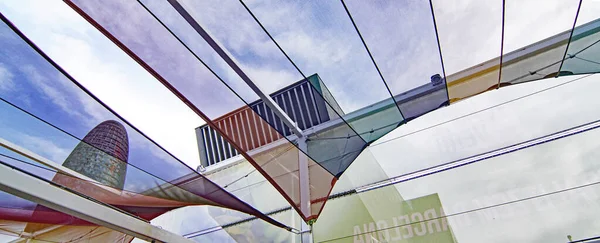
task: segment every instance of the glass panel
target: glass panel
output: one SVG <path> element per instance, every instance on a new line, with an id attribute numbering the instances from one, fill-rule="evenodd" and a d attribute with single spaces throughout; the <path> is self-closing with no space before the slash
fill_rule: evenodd
<path id="1" fill-rule="evenodd" d="M 35 203 L 7 193 L 0 190 L 0 201 L 3 202 L 0 206 L 0 239 L 6 242 L 19 241 L 44 242 L 57 242 L 76 241 L 99 242 L 128 242 L 134 239 L 133 237 L 111 229 L 93 224 L 73 216 L 56 211 Z"/>
<path id="2" fill-rule="evenodd" d="M 325 212 L 332 215 L 338 215 L 338 217 L 329 217 L 318 222 L 313 226 L 315 240 L 319 242 L 441 242 L 448 243 L 455 242 L 452 228 L 445 218 L 439 219 L 444 216 L 444 208 L 437 194 L 433 194 L 408 200 L 404 200 L 393 186 L 372 191 L 350 195 L 330 202 L 335 207 L 328 207 Z M 353 213 L 351 215 L 343 212 L 348 212 L 350 209 Z M 424 220 L 424 223 L 417 223 Z"/>
<path id="3" fill-rule="evenodd" d="M 547 1 L 542 8 L 538 1 L 530 0 L 526 1 L 506 1 L 505 20 L 504 52 L 501 82 L 503 86 L 551 77 L 555 77 L 561 64 L 576 14 L 579 2 L 578 0 L 555 0 Z"/>
<path id="4" fill-rule="evenodd" d="M 598 129 L 529 148 L 445 172 L 398 184 L 396 188 L 404 198 L 414 198 L 436 193 L 440 196 L 446 215 L 458 242 L 493 242 L 499 235 L 477 232 L 503 232 L 501 241 L 518 242 L 550 242 L 571 235 L 576 239 L 596 236 L 599 230 L 588 222 L 595 222 L 599 214 L 597 205 L 598 199 L 598 182 L 599 182 L 597 153 L 599 144 L 596 138 L 600 133 Z M 522 231 L 525 225 L 529 225 L 527 233 Z M 557 228 L 561 229 L 560 237 L 555 233 Z"/>
<path id="5" fill-rule="evenodd" d="M 507 87 L 483 96 L 474 97 L 458 104 L 452 109 L 441 109 L 425 117 L 418 123 L 408 124 L 370 147 L 374 155 L 389 176 L 399 176 L 446 163 L 466 158 L 540 137 L 600 119 L 598 109 L 600 102 L 596 101 L 594 90 L 598 89 L 600 77 L 594 75 L 586 77 L 568 77 L 548 80 L 548 82 L 532 82 L 512 87 Z"/>
<path id="6" fill-rule="evenodd" d="M 265 144 L 258 144 L 258 138 L 261 134 L 257 127 L 271 129 L 270 133 L 277 133 L 252 109 L 212 73 L 180 43 L 139 3 L 124 3 L 116 1 L 102 2 L 77 1 L 69 4 L 139 63 L 152 73 L 155 77 L 187 103 L 196 113 L 208 122 L 210 126 L 226 138 L 239 151 L 243 152 L 245 157 L 283 194 L 286 199 L 300 211 L 299 206 L 298 165 L 298 158 L 301 153 L 294 145 L 287 141 L 282 141 L 281 146 L 259 151 L 252 151 Z M 329 181 L 318 186 L 310 193 L 311 197 L 319 198 L 323 196 L 321 192 L 323 187 L 328 192 L 332 188 L 333 176 L 328 175 Z M 301 213 L 306 219 L 318 215 L 318 211 Z M 277 151 L 291 147 L 288 153 L 279 156 Z M 236 129 L 226 129 L 231 127 L 235 120 Z M 126 19 L 122 18 L 126 14 Z"/>
<path id="7" fill-rule="evenodd" d="M 315 96 L 316 103 L 334 104 L 334 105 L 326 107 L 327 113 L 331 120 L 336 121 L 336 123 L 326 129 L 332 129 L 343 130 L 345 133 L 341 136 L 348 137 L 359 137 L 367 143 L 374 141 L 394 129 L 402 123 L 403 119 L 398 110 L 393 99 L 389 98 L 354 111 L 348 114 L 340 113 L 341 109 L 334 98 L 318 75 L 314 75 L 309 78 L 310 82 L 323 97 Z M 314 136 L 322 140 L 329 140 L 333 142 L 340 139 L 335 136 L 327 136 L 316 134 Z M 349 151 L 355 151 L 360 149 L 361 145 Z M 327 131 L 327 133 L 335 134 L 335 131 Z M 338 114 L 343 115 L 340 120 Z M 372 119 L 376 117 L 381 119 Z"/>
<path id="8" fill-rule="evenodd" d="M 494 242 L 498 240 L 512 242 L 552 242 L 572 234 L 574 240 L 597 236 L 598 230 L 593 223 L 600 214 L 598 206 L 600 176 L 597 158 L 600 143 L 596 138 L 600 133 L 599 129 L 589 131 L 478 162 L 473 164 L 389 186 L 361 192 L 330 200 L 321 217 L 313 226 L 315 242 L 383 242 L 387 241 L 406 242 Z"/>
<path id="9" fill-rule="evenodd" d="M 156 194 L 157 185 L 173 188 L 166 190 L 160 190 L 159 197 L 186 201 L 186 194 L 193 194 L 201 199 L 196 202 L 205 203 L 211 201 L 218 205 L 231 208 L 264 218 L 262 214 L 226 192 L 175 158 L 115 113 L 80 88 L 79 84 L 52 62 L 44 58 L 39 50 L 33 49 L 4 23 L 0 27 L 2 47 L 0 51 L 0 62 L 12 78 L 13 88 L 0 90 L 3 105 L 0 128 L 3 139 L 46 157 L 57 163 L 67 161 L 63 165 L 113 187 L 141 193 Z M 82 158 L 96 162 L 83 165 L 76 162 Z M 129 182 L 124 178 L 132 178 Z M 130 167 L 124 166 L 125 161 Z M 78 143 L 82 140 L 87 143 Z M 100 167 L 93 168 L 94 164 Z"/>
<path id="10" fill-rule="evenodd" d="M 295 234 L 280 228 L 275 227 L 258 220 L 251 220 L 251 221 L 233 225 L 229 225 L 212 232 L 192 237 L 191 239 L 198 242 L 300 242 L 300 234 Z M 288 210 L 272 215 L 276 219 L 289 225 L 298 224 L 300 218 L 296 216 L 294 210 Z"/>
<path id="11" fill-rule="evenodd" d="M 214 71 L 218 76 L 222 77 L 224 82 L 231 87 L 236 94 L 240 95 L 241 99 L 247 103 L 253 102 L 259 99 L 258 95 L 252 91 L 244 81 L 230 69 L 227 63 L 223 61 L 207 42 L 199 35 L 196 32 L 167 1 L 154 1 L 142 0 L 142 5 L 158 18 L 172 33 L 196 55 Z M 257 81 L 258 83 L 265 82 L 264 80 Z"/>
<path id="12" fill-rule="evenodd" d="M 348 8 L 368 46 L 406 120 L 412 119 L 446 104 L 448 99 L 445 87 L 445 81 L 431 9 L 428 1 L 353 1 L 345 1 Z M 440 78 L 431 78 L 437 74 Z"/>
<path id="13" fill-rule="evenodd" d="M 599 15 L 597 11 L 600 9 L 600 3 L 595 1 L 583 0 L 580 12 L 577 20 L 576 27 L 573 34 L 571 42 L 568 49 L 566 58 L 561 69 L 561 75 L 596 73 L 600 70 L 600 44 L 597 43 L 600 42 L 600 20 L 598 20 Z"/>
<path id="14" fill-rule="evenodd" d="M 328 120 L 339 119 L 339 114 L 344 114 L 336 101 L 317 75 L 313 75 L 308 78 L 313 87 L 304 91 L 311 93 L 319 111 L 319 115 L 323 116 L 321 120 L 323 122 Z M 288 116 L 300 126 L 305 128 L 300 107 L 300 99 L 297 99 L 296 93 L 302 93 L 307 86 L 300 87 L 305 80 L 301 80 L 272 94 L 273 99 L 288 115 Z M 332 174 L 337 175 L 344 171 L 355 156 L 351 155 L 345 155 L 343 150 L 331 155 L 334 150 L 328 151 L 305 150 L 312 159 L 316 161 Z M 336 166 L 330 166 L 332 161 L 329 157 L 338 157 L 344 155 L 350 159 L 347 161 L 334 160 Z M 257 109 L 252 109 L 256 112 L 267 122 L 271 120 L 269 116 L 272 111 L 266 111 L 265 113 L 257 112 Z M 250 141 L 250 149 L 253 149 L 262 144 L 257 141 L 257 136 L 253 136 Z M 291 135 L 290 131 L 283 123 L 280 130 L 278 130 L 281 134 L 286 136 Z M 211 28 L 210 20 L 205 20 L 206 16 L 199 16 L 199 19 L 209 22 L 207 25 Z M 346 124 L 341 124 L 347 126 L 344 129 L 351 133 L 356 133 Z M 278 127 L 277 119 L 269 123 L 274 127 Z M 179 19 L 176 16 L 164 16 L 159 18 Z M 196 5 L 190 6 L 185 7 L 194 11 Z M 260 60 L 254 60 L 253 65 L 261 64 Z M 180 17 L 180 23 L 185 25 L 187 23 Z M 310 108 L 307 109 L 308 103 L 302 108 L 309 112 Z M 253 127 L 251 123 L 247 130 L 252 130 Z M 254 101 L 245 99 L 246 104 Z M 359 147 L 364 147 L 364 140 Z M 171 29 L 182 29 L 173 26 Z M 159 13 L 166 11 L 154 11 Z M 255 119 L 254 118 L 249 122 L 252 123 Z M 372 120 L 375 124 L 378 120 Z M 397 123 L 403 119 L 399 118 Z M 169 6 L 162 6 L 163 9 Z M 249 86 L 244 89 L 249 90 Z M 232 86 L 240 86 L 238 85 L 229 85 Z M 315 90 L 319 93 L 314 92 Z"/>
<path id="15" fill-rule="evenodd" d="M 498 83 L 499 77 L 499 59 L 492 60 L 500 55 L 501 39 L 502 1 L 491 0 L 477 1 L 450 1 L 432 0 L 433 8 L 436 20 L 445 70 L 447 77 L 446 81 L 448 88 L 449 101 L 452 102 L 484 92 Z M 464 70 L 470 68 L 469 72 Z"/>
<path id="16" fill-rule="evenodd" d="M 370 148 L 367 148 L 359 155 L 355 162 L 349 168 L 340 179 L 340 180 L 336 185 L 332 192 L 332 197 L 345 195 L 349 192 L 361 186 L 367 185 L 379 181 L 389 179 L 388 173 L 384 170 L 373 154 Z"/>
<path id="17" fill-rule="evenodd" d="M 116 135 L 106 130 L 107 122 L 101 123 L 86 135 L 82 141 L 54 128 L 42 121 L 38 120 L 2 101 L 0 105 L 0 114 L 11 119 L 4 119 L 0 122 L 3 126 L 2 131 L 3 146 L 0 150 L 0 156 L 4 162 L 42 178 L 83 194 L 100 201 L 120 208 L 126 211 L 148 220 L 177 207 L 202 204 L 226 206 L 207 199 L 216 196 L 218 188 L 209 184 L 197 184 L 205 191 L 201 192 L 189 190 L 178 180 L 166 181 L 146 172 L 123 159 L 115 155 L 115 151 L 111 151 L 106 144 L 99 143 L 98 140 L 107 140 Z M 66 157 L 62 165 L 57 161 L 47 158 L 61 159 L 57 156 Z M 128 151 L 124 151 L 124 155 L 129 155 Z M 198 196 L 204 194 L 205 198 Z M 53 152 L 58 154 L 47 154 Z"/>
<path id="18" fill-rule="evenodd" d="M 368 59 L 364 60 L 360 59 L 369 57 L 363 52 L 346 52 L 338 54 L 344 56 L 339 63 L 331 63 L 338 61 L 322 60 L 324 65 L 314 66 L 314 58 L 308 58 L 304 54 L 317 52 L 313 46 L 308 45 L 306 51 L 302 54 L 294 50 L 289 53 L 292 59 L 302 59 L 299 63 L 301 70 L 313 70 L 308 73 L 319 71 L 319 75 L 312 75 L 308 78 L 322 98 L 314 93 L 317 105 L 323 104 L 320 110 L 320 114 L 327 110 L 327 120 L 342 119 L 338 117 L 342 112 L 343 102 L 339 100 L 339 96 L 333 89 L 331 94 L 321 79 L 324 75 L 335 80 L 334 84 L 338 86 L 343 85 L 340 80 L 344 80 L 343 84 L 346 89 L 349 85 L 351 90 L 357 90 L 361 87 L 370 86 L 368 90 L 375 90 L 367 94 L 361 93 L 360 99 L 352 98 L 352 106 L 356 108 L 372 104 L 389 97 L 386 86 L 378 81 L 373 67 L 369 64 L 364 71 L 356 66 L 361 67 L 360 63 L 369 63 Z M 305 29 L 303 37 L 311 41 L 320 41 L 324 38 L 331 41 L 339 41 L 340 35 L 347 40 L 342 44 L 349 48 L 362 48 L 360 41 L 351 31 L 350 35 L 339 30 L 345 29 L 354 30 L 349 20 L 333 22 L 329 21 L 327 25 L 319 19 L 310 18 L 309 15 L 323 15 L 322 7 L 331 10 L 327 13 L 348 19 L 342 6 L 338 3 L 325 6 L 318 5 L 305 7 L 284 3 L 271 2 L 258 7 L 256 14 L 259 20 L 267 17 L 267 22 L 263 23 L 268 30 L 275 28 L 274 32 L 279 33 L 274 35 L 275 41 L 284 41 L 281 43 L 283 50 L 297 47 L 283 39 L 281 33 L 292 34 L 293 27 L 298 27 L 299 21 L 311 21 L 320 26 L 329 26 L 334 23 L 327 31 L 332 36 L 325 36 L 318 34 L 312 29 Z M 350 154 L 346 155 L 343 150 L 334 154 L 328 154 L 322 155 L 322 150 L 316 151 L 309 148 L 308 155 L 319 164 L 326 163 L 325 168 L 334 175 L 338 175 L 343 172 L 356 155 Z M 280 20 L 289 21 L 286 25 L 277 24 L 275 27 L 271 17 L 264 16 L 267 12 L 271 13 L 270 8 L 281 9 L 285 7 L 299 8 L 304 14 L 295 15 L 298 19 L 285 18 Z M 211 11 L 204 11 L 215 7 L 208 3 L 188 2 L 184 1 L 187 9 L 196 14 L 200 9 L 209 14 L 199 14 L 193 15 L 209 29 L 214 25 L 214 19 L 210 19 Z M 228 6 L 214 11 L 218 11 L 231 13 L 235 12 L 234 16 L 239 17 L 239 21 L 244 22 L 250 16 L 244 13 L 243 6 Z M 293 120 L 297 116 L 294 112 L 290 112 L 291 107 L 285 94 L 279 99 L 275 99 Z M 232 37 L 216 34 L 218 38 L 222 38 L 224 45 L 230 48 L 235 48 L 230 44 L 240 40 L 231 40 Z M 379 120 L 372 120 L 366 132 L 389 124 L 378 124 Z M 336 166 L 329 166 L 332 157 L 339 157 L 341 156 L 349 157 L 349 161 L 335 160 Z M 268 65 L 265 60 L 252 60 L 253 65 Z M 348 127 L 341 129 L 351 133 L 361 133 L 365 131 L 352 132 L 357 127 Z M 227 27 L 227 23 L 222 23 L 219 27 L 227 29 L 239 28 L 239 25 Z M 401 113 L 396 112 L 396 123 L 399 124 L 402 120 Z M 263 30 L 250 28 L 243 31 L 259 33 Z M 340 68 L 356 70 L 348 73 L 348 70 L 339 71 Z M 365 146 L 364 142 L 354 149 L 359 149 Z M 335 147 L 345 146 L 341 144 L 329 144 Z M 250 8 L 253 12 L 255 6 L 251 4 Z M 336 17 L 329 20 L 336 21 Z M 325 33 L 323 29 L 318 33 Z M 338 97 L 337 101 L 332 96 Z M 248 52 L 254 52 L 251 48 Z M 334 143 L 333 139 L 328 143 Z M 259 27 L 254 23 L 255 28 Z M 233 51 L 232 55 L 236 55 Z"/>
<path id="19" fill-rule="evenodd" d="M 390 97 L 386 88 L 379 78 L 355 30 L 342 5 L 338 2 L 300 2 L 271 1 L 267 2 L 247 2 L 247 6 L 266 29 L 306 76 L 316 73 L 328 84 L 331 91 L 344 111 L 353 111 L 357 109 Z M 253 42 L 251 48 L 247 48 L 241 53 L 259 57 L 251 61 L 257 65 L 263 65 L 267 64 L 290 67 L 289 63 L 281 53 L 271 51 L 278 51 L 275 45 L 269 42 L 269 38 L 240 3 L 233 1 L 225 3 L 216 2 L 181 1 L 191 11 L 201 24 L 206 25 L 229 50 L 239 50 L 239 46 Z M 270 54 L 278 58 L 272 60 L 260 59 L 260 53 L 265 53 L 262 57 Z M 243 38 L 235 38 L 240 35 L 256 37 L 255 39 Z M 233 21 L 224 21 L 223 16 L 230 16 Z M 283 67 L 283 71 L 290 70 Z"/>

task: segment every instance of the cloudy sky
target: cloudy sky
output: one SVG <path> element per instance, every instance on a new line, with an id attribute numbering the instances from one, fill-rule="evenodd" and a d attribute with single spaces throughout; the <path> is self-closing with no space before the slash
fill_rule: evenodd
<path id="1" fill-rule="evenodd" d="M 28 1 L 1 1 L 0 10 L 45 52 L 83 85 L 134 125 L 194 169 L 199 163 L 194 128 L 205 123 L 158 82 L 61 1 Z M 497 148 L 598 119 L 598 104 L 593 87 L 599 79 L 594 76 L 461 120 L 373 147 L 371 151 L 390 177 Z M 340 3 L 336 1 L 295 2 L 277 1 L 247 1 L 248 5 L 305 75 L 318 73 L 347 113 L 389 96 Z M 562 187 L 572 186 L 572 178 L 599 179 L 593 176 L 580 177 L 595 159 L 590 155 L 596 146 L 591 135 L 583 136 L 575 142 L 559 142 L 487 162 L 479 167 L 463 169 L 397 186 L 404 198 L 413 198 L 437 192 L 445 205 L 462 205 L 468 208 L 509 200 L 501 196 L 512 188 L 526 188 L 533 185 L 553 185 L 565 178 Z M 426 1 L 346 1 L 393 94 L 397 94 L 428 82 L 431 75 L 442 72 L 429 5 Z M 269 93 L 302 78 L 239 3 L 233 1 L 181 1 L 194 16 L 227 50 L 250 76 Z M 433 1 L 446 73 L 451 74 L 500 55 L 501 25 L 501 1 L 441 1 Z M 40 113 L 67 127 L 77 136 L 82 136 L 107 115 L 70 87 L 64 78 L 40 75 L 51 71 L 24 65 L 31 60 L 0 60 L 0 95 L 21 105 L 46 103 L 48 107 L 38 107 Z M 156 46 L 156 62 L 175 61 L 164 71 L 171 73 L 177 87 L 194 97 L 194 102 L 212 108 L 204 111 L 213 118 L 242 105 L 242 101 L 218 98 L 230 91 L 206 89 L 215 77 L 192 59 L 165 60 L 160 51 L 171 51 L 184 54 L 186 50 L 174 48 L 155 27 L 144 25 L 146 20 L 136 1 L 129 1 L 123 9 L 130 11 L 110 13 L 114 30 L 132 36 L 148 36 L 146 44 Z M 571 0 L 531 1 L 506 1 L 505 53 L 571 28 L 578 1 Z M 394 131 L 382 141 L 572 79 L 567 77 L 494 91 L 434 112 Z M 164 1 L 143 1 L 211 67 L 248 103 L 256 99 L 237 76 L 219 59 Z M 517 240 L 545 242 L 553 234 L 547 232 L 568 226 L 592 234 L 585 225 L 594 214 L 585 215 L 573 207 L 565 207 L 565 215 L 578 215 L 565 222 L 557 215 L 546 225 L 532 228 L 529 221 L 479 224 L 483 229 L 504 228 Z M 17 134 L 14 130 L 35 125 L 17 120 L 3 119 L 2 134 L 56 161 L 62 161 L 77 142 L 67 139 L 48 140 L 47 128 L 34 129 L 28 134 Z M 208 227 L 192 219 L 176 221 L 175 213 L 157 220 L 166 227 L 182 227 L 181 232 Z M 599 17 L 600 1 L 584 0 L 578 25 Z M 455 230 L 459 242 L 479 242 L 482 229 L 465 227 Z M 139 154 L 155 150 L 139 138 Z M 19 112 L 3 104 L 5 113 L 17 117 Z M 133 23 L 117 25 L 125 17 L 133 19 Z M 449 206 L 447 214 L 466 208 Z M 206 209 L 198 209 L 197 217 L 206 216 Z M 542 217 L 542 213 L 533 213 L 531 220 Z M 81 123 L 71 124 L 67 118 L 78 119 Z M 532 189 L 519 197 L 539 192 Z M 164 159 L 164 152 L 151 156 Z M 55 107 L 57 112 L 46 112 Z M 18 92 L 27 89 L 30 93 Z"/>

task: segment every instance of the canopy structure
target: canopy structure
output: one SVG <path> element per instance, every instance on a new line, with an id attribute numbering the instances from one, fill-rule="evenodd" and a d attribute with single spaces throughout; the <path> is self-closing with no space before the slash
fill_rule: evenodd
<path id="1" fill-rule="evenodd" d="M 317 218 L 338 178 L 369 144 L 401 125 L 426 113 L 469 97 L 509 85 L 566 75 L 595 72 L 594 60 L 589 60 L 597 49 L 594 40 L 600 22 L 596 21 L 568 29 L 561 33 L 517 50 L 505 53 L 501 42 L 498 57 L 447 76 L 444 67 L 444 48 L 436 20 L 434 2 L 412 3 L 413 14 L 400 19 L 428 29 L 411 38 L 430 47 L 429 53 L 435 53 L 416 64 L 429 65 L 431 80 L 424 78 L 425 84 L 409 90 L 385 79 L 385 70 L 377 65 L 377 55 L 381 55 L 381 47 L 372 53 L 369 44 L 380 42 L 371 31 L 372 26 L 365 26 L 352 14 L 360 3 L 355 1 L 336 3 L 312 3 L 311 10 L 318 9 L 319 13 L 297 13 L 298 18 L 282 19 L 283 23 L 271 20 L 268 15 L 285 6 L 277 1 L 262 5 L 247 4 L 243 2 L 235 8 L 244 27 L 228 24 L 232 31 L 243 31 L 239 28 L 259 29 L 257 34 L 265 35 L 273 50 L 281 53 L 284 60 L 289 62 L 304 80 L 311 79 L 303 73 L 314 70 L 319 74 L 311 81 L 307 91 L 314 95 L 313 103 L 324 103 L 330 120 L 326 125 L 307 128 L 305 115 L 293 110 L 294 101 L 304 102 L 297 93 L 281 100 L 272 100 L 255 84 L 267 82 L 248 75 L 251 68 L 243 63 L 245 57 L 236 50 L 231 50 L 234 40 L 220 34 L 219 29 L 201 21 L 210 19 L 209 12 L 201 12 L 211 6 L 192 2 L 172 0 L 163 2 L 77 1 L 65 0 L 69 5 L 154 76 L 207 122 L 208 126 L 253 165 L 287 200 L 307 222 Z M 349 47 L 365 47 L 367 56 L 360 54 L 366 67 L 354 66 L 361 71 L 376 74 L 376 78 L 359 80 L 360 84 L 348 81 L 347 86 L 364 85 L 377 92 L 365 92 L 356 106 L 365 107 L 346 114 L 328 92 L 323 92 L 326 81 L 321 80 L 333 70 L 308 63 L 295 63 L 295 56 L 302 54 L 291 51 L 298 42 L 291 42 L 285 33 L 297 29 L 308 30 L 314 25 L 334 26 L 327 35 L 343 35 L 338 31 L 358 33 L 349 40 Z M 214 59 L 221 60 L 235 72 L 237 77 L 218 73 Z M 573 2 L 569 10 L 574 22 L 582 2 Z M 505 5 L 493 6 L 502 8 L 496 22 L 504 29 Z M 308 37 L 318 40 L 321 33 L 308 31 Z M 308 52 L 319 52 L 318 46 L 306 46 Z M 256 106 L 251 105 L 258 98 L 265 104 Z M 309 18 L 316 14 L 333 18 Z M 264 134 L 271 134 L 269 139 L 260 138 Z M 367 33 L 361 33 L 361 26 L 365 28 Z M 289 118 L 298 126 L 290 125 Z"/>
<path id="2" fill-rule="evenodd" d="M 65 0 L 63 1 L 148 72 L 207 123 L 200 133 L 225 148 L 211 151 L 213 158 L 230 158 L 239 153 L 278 191 L 305 222 L 311 224 L 318 218 L 339 178 L 369 145 L 398 127 L 432 111 L 489 91 L 516 84 L 568 75 L 597 73 L 600 68 L 600 19 L 586 17 L 583 21 L 578 17 L 585 1 L 573 1 L 565 5 L 564 12 L 570 18 L 560 33 L 549 33 L 546 39 L 533 39 L 528 46 L 517 45 L 505 25 L 515 14 L 511 1 L 481 1 L 490 13 L 487 25 L 458 26 L 445 10 L 437 7 L 442 1 L 414 1 L 400 7 L 392 3 L 370 5 L 357 1 L 324 1 L 295 3 L 298 11 L 292 13 L 284 0 L 265 3 L 228 2 L 222 5 L 205 1 L 174 0 L 158 1 L 103 1 Z M 255 216 L 277 226 L 291 230 L 235 196 L 184 164 L 104 104 L 63 70 L 2 15 L 3 23 L 0 27 L 0 59 L 20 81 L 15 89 L 0 89 L 2 117 L 11 117 L 2 121 L 2 163 L 39 176 L 45 181 L 119 209 L 146 222 L 170 210 L 186 206 L 209 205 L 230 209 Z M 0 219 L 27 225 L 23 232 L 33 235 L 39 225 L 62 225 L 87 227 L 94 224 L 39 205 L 23 206 L 11 199 L 27 213 L 8 210 Z M 490 36 L 498 42 L 495 46 L 485 43 L 491 54 L 482 58 L 444 44 L 457 39 L 469 41 L 478 35 Z M 43 154 L 41 138 L 51 139 L 70 149 L 59 154 Z M 402 33 L 400 40 L 389 37 L 383 23 L 392 19 Z M 243 45 L 242 39 L 255 39 L 260 47 Z M 266 75 L 255 70 L 263 66 L 273 71 Z M 372 16 L 368 13 L 381 11 L 381 16 Z M 28 90 L 27 94 L 13 91 Z M 399 14 L 388 9 L 399 9 Z"/>
<path id="3" fill-rule="evenodd" d="M 100 202 L 146 222 L 168 211 L 185 206 L 196 205 L 208 205 L 227 208 L 260 217 L 279 227 L 290 228 L 270 218 L 234 196 L 184 164 L 166 151 L 96 98 L 47 56 L 2 15 L 0 27 L 0 41 L 3 47 L 0 53 L 4 65 L 20 80 L 13 89 L 0 92 L 2 125 L 0 161 L 5 165 L 76 194 L 83 195 L 90 200 Z M 25 224 L 24 232 L 33 233 L 50 225 L 99 227 L 89 221 L 73 219 L 69 214 L 50 209 L 43 205 L 32 205 L 9 194 L 2 194 L 0 219 Z M 56 146 L 49 149 L 45 139 L 51 139 L 61 146 L 72 149 L 56 155 L 55 150 L 62 151 Z M 58 107 L 53 103 L 47 103 L 46 99 L 61 99 L 65 107 Z M 50 151 L 53 159 L 47 159 L 38 152 Z M 48 97 L 48 90 L 56 96 Z"/>

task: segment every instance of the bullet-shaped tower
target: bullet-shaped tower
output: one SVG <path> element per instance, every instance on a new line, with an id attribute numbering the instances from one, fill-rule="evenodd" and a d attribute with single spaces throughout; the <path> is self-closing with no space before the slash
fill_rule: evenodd
<path id="1" fill-rule="evenodd" d="M 118 122 L 113 120 L 109 120 L 101 123 L 92 129 L 75 148 L 62 165 L 66 167 L 80 173 L 105 185 L 120 189 L 123 189 L 125 181 L 127 167 L 128 153 L 128 136 L 124 126 Z"/>

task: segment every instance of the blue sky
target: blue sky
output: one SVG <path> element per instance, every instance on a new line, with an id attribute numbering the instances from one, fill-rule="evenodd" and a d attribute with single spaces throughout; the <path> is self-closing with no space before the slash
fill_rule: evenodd
<path id="1" fill-rule="evenodd" d="M 193 129 L 204 123 L 174 96 L 61 1 L 14 1 L 0 3 L 0 10 L 39 46 L 79 81 L 136 126 L 193 168 L 199 163 Z M 395 175 L 482 152 L 599 118 L 596 94 L 598 77 L 593 76 L 586 80 L 459 121 L 372 148 L 372 152 L 388 175 Z M 302 5 L 275 1 L 248 1 L 249 5 L 305 74 L 318 73 L 347 112 L 384 98 L 383 86 L 342 9 L 336 0 Z M 583 166 L 595 162 L 588 154 L 596 148 L 591 137 L 581 136 L 579 141 L 552 148 L 526 150 L 518 157 L 509 157 L 488 162 L 507 164 L 505 168 L 492 166 L 452 173 L 398 186 L 404 197 L 412 198 L 432 192 L 440 193 L 441 200 L 449 205 L 466 200 L 469 208 L 483 202 L 470 200 L 490 196 L 483 201 L 493 203 L 505 199 L 489 197 L 507 192 L 503 182 L 520 189 L 537 184 L 552 184 L 555 178 L 577 178 L 582 172 Z M 441 71 L 429 18 L 422 17 L 430 9 L 421 2 L 411 1 L 401 6 L 395 1 L 372 5 L 362 1 L 348 1 L 348 6 L 395 94 L 429 81 L 429 76 Z M 293 68 L 236 1 L 181 1 L 263 89 L 273 91 L 302 78 Z M 0 95 L 34 110 L 81 137 L 107 115 L 68 86 L 68 82 L 48 67 L 38 64 L 34 70 L 20 63 L 40 64 L 38 60 L 20 50 L 2 50 L 22 52 L 20 61 L 0 64 Z M 449 74 L 498 56 L 500 52 L 500 1 L 462 1 L 455 3 L 434 1 L 446 71 Z M 505 46 L 507 52 L 567 29 L 571 26 L 577 1 L 556 1 L 541 3 L 534 1 L 507 1 L 507 16 Z M 397 130 L 381 140 L 399 135 L 571 79 L 567 77 L 559 79 L 501 89 L 432 113 Z M 489 228 L 511 229 L 512 237 L 524 241 L 544 241 L 548 231 L 569 224 L 580 226 L 583 233 L 594 214 L 582 215 L 575 207 L 568 207 L 562 215 L 579 215 L 566 222 L 549 218 L 546 227 L 534 232 L 520 229 L 528 228 L 527 222 L 485 223 L 476 229 L 464 228 L 455 232 L 461 242 L 475 242 Z M 60 162 L 75 144 L 71 139 L 46 139 L 48 129 L 40 126 L 13 140 L 47 157 Z M 191 47 L 213 68 L 238 90 L 244 90 L 244 84 L 178 19 L 170 20 L 182 28 L 173 28 L 189 43 L 200 43 Z M 197 217 L 184 219 L 166 215 L 157 221 L 164 226 L 176 229 L 186 223 L 203 228 L 195 219 L 207 216 L 205 209 L 194 209 Z M 599 1 L 584 0 L 579 23 L 598 18 Z M 1 134 L 15 135 L 8 127 L 23 131 L 24 126 L 36 128 L 25 120 L 0 127 Z M 153 150 L 130 133 L 130 138 L 138 147 L 132 146 L 131 156 Z M 165 19 L 173 15 L 157 1 L 144 1 Z M 181 82 L 182 87 L 197 78 L 211 77 L 206 71 L 197 71 Z M 216 104 L 215 115 L 234 106 Z M 252 100 L 254 95 L 242 92 L 243 99 Z M 548 164 L 529 167 L 541 159 Z M 41 80 L 36 79 L 36 73 L 44 73 Z M 30 89 L 36 80 L 38 89 Z M 543 155 L 561 149 L 552 156 Z"/>
<path id="2" fill-rule="evenodd" d="M 107 110 L 76 86 L 13 33 L 13 38 L 2 38 L 4 48 L 0 52 L 3 60 L 0 64 L 5 72 L 10 73 L 9 85 L 1 91 L 2 98 L 13 104 L 62 129 L 80 139 L 102 121 L 110 119 L 119 120 Z M 2 102 L 2 116 L 9 119 L 3 119 L 1 130 L 4 138 L 58 163 L 62 163 L 75 146 L 80 141 L 11 106 L 7 103 Z M 136 166 L 166 180 L 175 179 L 190 172 L 187 168 L 121 121 L 127 128 L 129 139 L 129 164 Z M 138 191 L 142 188 L 133 188 L 139 185 L 140 181 L 130 177 L 129 182 L 130 189 Z M 0 30 L 5 35 L 13 32 L 3 23 Z M 138 174 L 131 171 L 131 175 Z"/>

